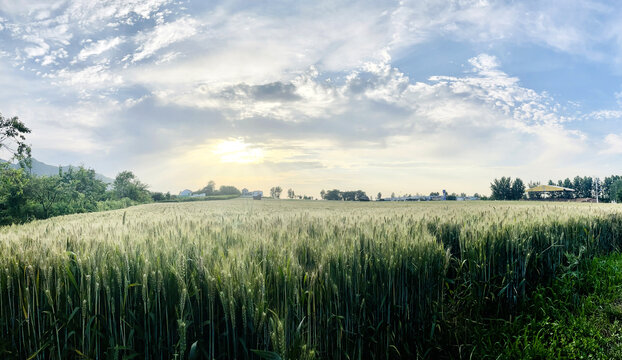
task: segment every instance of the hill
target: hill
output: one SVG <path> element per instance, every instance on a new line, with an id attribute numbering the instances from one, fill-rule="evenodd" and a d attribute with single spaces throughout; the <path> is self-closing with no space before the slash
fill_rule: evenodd
<path id="1" fill-rule="evenodd" d="M 59 166 L 50 165 L 39 161 L 33 158 L 32 161 L 32 174 L 40 176 L 49 176 L 58 174 Z M 96 178 L 108 184 L 113 183 L 114 179 L 98 173 L 96 173 Z M 71 168 L 77 168 L 77 166 L 69 165 L 64 166 L 60 166 L 63 171 L 67 171 Z M 20 166 L 16 164 L 11 164 L 11 167 L 16 168 Z M 4 160 L 0 159 L 0 163 L 3 162 L 7 162 Z"/>

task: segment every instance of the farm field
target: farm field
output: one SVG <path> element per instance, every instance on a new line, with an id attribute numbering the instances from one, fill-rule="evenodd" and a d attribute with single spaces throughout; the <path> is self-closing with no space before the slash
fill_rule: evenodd
<path id="1" fill-rule="evenodd" d="M 0 229 L 0 358 L 55 358 L 244 359 L 248 358 L 293 359 L 378 359 L 454 357 L 463 353 L 457 341 L 469 330 L 458 319 L 515 315 L 537 285 L 551 283 L 561 268 L 567 269 L 573 261 L 616 251 L 622 244 L 622 210 L 614 204 L 541 203 L 537 202 L 440 202 L 408 203 L 247 200 L 152 204 L 105 212 L 65 216 Z"/>

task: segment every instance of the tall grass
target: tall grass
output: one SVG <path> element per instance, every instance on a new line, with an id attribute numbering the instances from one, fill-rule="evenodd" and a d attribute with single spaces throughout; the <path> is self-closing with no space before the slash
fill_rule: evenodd
<path id="1" fill-rule="evenodd" d="M 0 358 L 138 358 L 159 359 L 198 357 L 213 359 L 241 359 L 278 354 L 283 359 L 375 359 L 425 357 L 426 348 L 440 332 L 447 331 L 440 326 L 458 306 L 496 314 L 511 313 L 536 284 L 549 281 L 570 254 L 589 256 L 616 250 L 621 246 L 622 214 L 614 205 L 569 204 L 453 203 L 400 204 L 258 201 L 242 200 L 145 205 L 124 210 L 61 217 L 0 229 Z"/>

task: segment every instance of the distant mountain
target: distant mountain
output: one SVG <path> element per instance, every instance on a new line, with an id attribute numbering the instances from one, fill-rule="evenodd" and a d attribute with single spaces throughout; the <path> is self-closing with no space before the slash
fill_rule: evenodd
<path id="1" fill-rule="evenodd" d="M 32 174 L 40 176 L 46 176 L 57 175 L 58 173 L 59 166 L 48 165 L 33 158 L 32 161 Z M 96 178 L 108 184 L 113 183 L 114 179 L 108 177 L 100 174 L 96 172 Z M 77 168 L 77 166 L 67 165 L 69 166 L 61 166 L 63 171 L 68 171 L 70 167 Z M 15 168 L 19 168 L 19 164 L 11 164 L 11 167 Z M 7 162 L 4 160 L 0 159 L 0 162 Z"/>

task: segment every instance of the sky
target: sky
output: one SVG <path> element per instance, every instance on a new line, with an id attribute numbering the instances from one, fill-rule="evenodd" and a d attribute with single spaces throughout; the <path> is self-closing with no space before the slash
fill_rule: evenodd
<path id="1" fill-rule="evenodd" d="M 578 175 L 602 177 L 619 173 L 622 166 L 622 13 L 622 5 L 606 1 L 427 1 L 208 1 L 130 0 L 24 1 L 0 0 L 0 114 L 20 117 L 33 131 L 28 137 L 34 158 L 52 165 L 84 165 L 112 178 L 122 170 L 131 170 L 154 191 L 197 190 L 211 181 L 253 190 L 277 186 L 317 197 L 321 189 L 363 190 L 370 194 L 413 194 L 440 191 L 488 194 L 491 180 L 503 176 L 519 177 L 526 182 L 555 180 Z"/>

